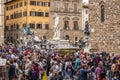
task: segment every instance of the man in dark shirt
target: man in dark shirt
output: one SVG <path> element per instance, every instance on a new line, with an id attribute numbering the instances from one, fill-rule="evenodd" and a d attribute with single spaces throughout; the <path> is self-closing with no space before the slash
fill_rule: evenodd
<path id="1" fill-rule="evenodd" d="M 10 66 L 8 74 L 9 76 L 9 80 L 12 80 L 15 76 L 15 68 L 16 68 L 14 64 L 13 65 L 13 61 L 10 61 Z"/>

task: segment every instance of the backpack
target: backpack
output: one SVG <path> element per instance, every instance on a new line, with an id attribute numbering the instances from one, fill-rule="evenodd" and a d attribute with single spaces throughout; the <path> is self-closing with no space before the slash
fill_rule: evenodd
<path id="1" fill-rule="evenodd" d="M 106 72 L 104 67 L 103 66 L 100 74 L 100 79 L 102 79 L 106 77 Z"/>

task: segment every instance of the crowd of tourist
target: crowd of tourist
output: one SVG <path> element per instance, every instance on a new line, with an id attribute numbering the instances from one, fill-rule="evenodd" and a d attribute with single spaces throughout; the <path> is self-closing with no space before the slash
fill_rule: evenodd
<path id="1" fill-rule="evenodd" d="M 0 58 L 5 59 L 7 59 L 6 65 L 8 70 L 8 79 L 11 80 L 120 80 L 120 54 L 115 54 L 113 53 L 111 54 L 104 51 L 100 53 L 84 53 L 84 51 L 82 50 L 78 50 L 74 53 L 68 53 L 64 55 L 59 54 L 59 50 L 54 50 L 34 49 L 34 48 L 29 46 L 25 47 L 24 46 L 20 47 L 15 46 L 11 45 L 3 45 L 5 46 L 0 46 Z M 0 75 L 1 80 L 4 80 L 4 77 Z"/>

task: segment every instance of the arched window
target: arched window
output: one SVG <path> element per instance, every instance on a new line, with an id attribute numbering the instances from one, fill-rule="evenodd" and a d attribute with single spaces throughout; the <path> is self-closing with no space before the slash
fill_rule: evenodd
<path id="1" fill-rule="evenodd" d="M 69 40 L 69 35 L 66 35 L 65 38 L 67 40 Z"/>
<path id="2" fill-rule="evenodd" d="M 69 29 L 69 21 L 64 21 L 64 29 L 67 30 Z"/>
<path id="3" fill-rule="evenodd" d="M 105 10 L 104 7 L 105 9 L 104 5 L 101 5 L 101 22 L 104 22 L 105 20 Z"/>
<path id="4" fill-rule="evenodd" d="M 19 25 L 17 23 L 16 28 L 18 31 L 19 29 Z"/>
<path id="5" fill-rule="evenodd" d="M 78 30 L 79 29 L 78 26 L 78 21 L 74 21 L 73 24 L 73 28 L 74 30 Z"/>

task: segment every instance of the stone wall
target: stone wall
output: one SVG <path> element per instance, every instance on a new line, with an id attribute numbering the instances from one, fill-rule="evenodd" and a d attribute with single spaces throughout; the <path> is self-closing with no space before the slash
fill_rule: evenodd
<path id="1" fill-rule="evenodd" d="M 89 21 L 90 29 L 93 30 L 90 35 L 91 50 L 92 49 L 99 49 L 100 51 L 104 51 L 102 50 L 112 53 L 112 52 L 116 53 L 120 53 L 120 0 L 90 0 L 89 11 Z M 105 7 L 105 21 L 103 22 L 101 22 L 101 7 L 99 6 L 104 5 Z"/>
<path id="2" fill-rule="evenodd" d="M 1 0 L 0 3 L 0 45 L 4 43 L 4 0 Z"/>

